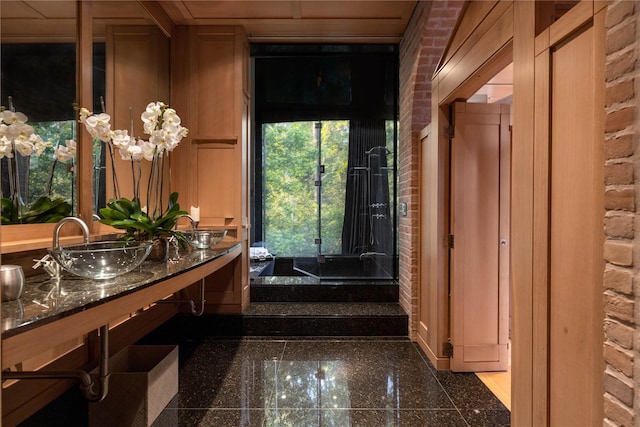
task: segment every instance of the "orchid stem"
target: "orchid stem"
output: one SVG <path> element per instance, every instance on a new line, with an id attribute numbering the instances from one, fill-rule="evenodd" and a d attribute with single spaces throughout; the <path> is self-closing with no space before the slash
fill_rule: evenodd
<path id="1" fill-rule="evenodd" d="M 119 191 L 119 186 L 117 178 L 116 167 L 114 155 L 113 150 L 110 144 L 106 144 L 108 148 L 111 162 L 113 179 L 114 192 L 114 196 L 117 200 L 118 199 L 120 198 Z"/>
<path id="2" fill-rule="evenodd" d="M 136 200 L 138 199 L 138 195 L 136 189 L 137 189 L 136 180 L 136 174 L 135 170 L 134 161 L 132 158 L 130 162 L 131 166 L 132 178 L 133 182 L 134 200 Z"/>
<path id="3" fill-rule="evenodd" d="M 45 192 L 50 198 L 51 194 L 51 189 L 52 185 L 53 177 L 58 160 L 54 159 L 51 166 L 46 188 Z"/>

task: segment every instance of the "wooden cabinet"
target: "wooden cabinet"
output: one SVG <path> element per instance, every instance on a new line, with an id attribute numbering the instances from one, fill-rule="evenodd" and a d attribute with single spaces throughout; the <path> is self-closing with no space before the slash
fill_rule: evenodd
<path id="1" fill-rule="evenodd" d="M 181 203 L 186 207 L 197 205 L 200 209 L 200 225 L 228 228 L 228 238 L 242 242 L 244 249 L 239 280 L 216 280 L 215 286 L 207 286 L 206 300 L 216 303 L 207 306 L 207 312 L 240 312 L 248 303 L 249 281 L 248 244 L 247 161 L 249 110 L 249 51 L 248 40 L 242 27 L 204 26 L 177 26 L 172 38 L 172 77 L 171 100 L 190 132 L 185 144 L 181 144 L 175 151 L 171 171 L 175 191 L 179 191 Z"/>

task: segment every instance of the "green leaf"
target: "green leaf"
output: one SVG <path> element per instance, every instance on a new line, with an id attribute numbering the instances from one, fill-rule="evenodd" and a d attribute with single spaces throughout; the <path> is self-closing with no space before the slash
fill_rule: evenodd
<path id="1" fill-rule="evenodd" d="M 112 220 L 122 220 L 127 218 L 126 214 L 123 213 L 117 210 L 112 209 L 108 208 L 101 208 L 99 211 L 101 216 L 105 219 Z"/>
<path id="2" fill-rule="evenodd" d="M 137 213 L 135 213 L 131 215 L 131 218 L 142 223 L 149 224 L 151 223 L 151 219 L 145 213 L 141 212 Z"/>
<path id="3" fill-rule="evenodd" d="M 137 222 L 131 219 L 127 218 L 126 219 L 120 220 L 113 220 L 108 223 L 107 224 L 119 229 L 126 229 L 134 227 L 137 223 Z"/>
<path id="4" fill-rule="evenodd" d="M 30 209 L 29 208 L 30 211 L 41 212 L 50 209 L 53 204 L 51 200 L 47 197 L 39 197 L 32 205 Z"/>
<path id="5" fill-rule="evenodd" d="M 110 207 L 113 209 L 118 211 L 126 215 L 126 216 L 130 216 L 134 211 L 134 207 L 133 203 L 126 199 L 121 199 L 117 200 L 114 200 L 113 203 L 110 203 Z"/>
<path id="6" fill-rule="evenodd" d="M 178 192 L 174 192 L 170 194 L 169 203 L 169 208 L 173 207 L 172 206 L 177 204 L 178 194 L 179 196 Z"/>

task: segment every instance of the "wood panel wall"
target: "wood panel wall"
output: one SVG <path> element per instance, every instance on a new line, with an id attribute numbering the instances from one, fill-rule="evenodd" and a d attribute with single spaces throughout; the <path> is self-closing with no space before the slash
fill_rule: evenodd
<path id="1" fill-rule="evenodd" d="M 512 426 L 601 425 L 602 421 L 602 226 L 602 158 L 599 145 L 603 134 L 601 107 L 604 81 L 600 68 L 604 63 L 604 2 L 583 0 L 557 20 L 543 14 L 554 12 L 534 2 L 469 2 L 459 22 L 467 24 L 458 27 L 433 81 L 433 100 L 431 132 L 427 140 L 428 152 L 422 172 L 433 179 L 421 200 L 421 210 L 427 211 L 421 223 L 421 238 L 428 240 L 421 245 L 421 290 L 434 295 L 433 286 L 445 293 L 448 286 L 446 251 L 442 251 L 447 231 L 446 217 L 448 210 L 448 105 L 455 99 L 468 97 L 498 70 L 513 60 L 514 82 L 512 173 L 512 279 L 513 283 Z M 447 339 L 446 335 L 433 336 L 435 331 L 447 331 L 448 315 L 434 298 L 421 298 L 429 307 L 420 309 L 422 333 L 418 341 L 437 367 L 447 365 L 440 347 Z M 579 268 L 581 255 L 574 251 L 562 254 L 549 237 L 552 229 L 560 232 L 561 225 L 589 219 L 582 228 L 589 231 L 580 243 L 569 235 L 569 246 L 583 248 L 591 268 Z M 558 163 L 551 169 L 551 149 L 573 152 L 581 151 L 583 177 L 576 182 L 569 169 Z M 585 37 L 581 67 L 553 56 L 585 30 L 594 30 Z M 550 200 L 556 200 L 555 206 L 572 192 L 579 187 L 588 201 L 580 210 L 553 210 Z M 573 84 L 575 74 L 582 83 L 582 89 L 562 87 L 562 75 Z M 555 291 L 551 292 L 549 278 L 557 274 L 563 279 L 554 281 Z M 573 111 L 584 111 L 579 120 L 572 119 Z M 550 131 L 554 119 L 558 130 L 555 134 Z M 568 162 L 578 161 L 572 156 L 564 157 Z M 561 95 L 562 105 L 552 99 Z M 589 96 L 588 102 L 580 98 L 580 94 Z M 580 148 L 565 144 L 580 143 Z M 578 143 L 574 135 L 582 135 Z M 439 159 L 435 166 L 430 159 Z"/>

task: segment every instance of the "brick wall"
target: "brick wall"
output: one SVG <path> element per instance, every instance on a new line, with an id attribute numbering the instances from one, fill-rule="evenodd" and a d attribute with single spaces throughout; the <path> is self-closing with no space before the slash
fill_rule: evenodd
<path id="1" fill-rule="evenodd" d="M 640 426 L 640 419 L 635 414 L 640 408 L 640 374 L 634 367 L 640 347 L 640 313 L 636 308 L 640 292 L 640 233 L 635 233 L 635 224 L 638 220 L 640 198 L 636 197 L 638 187 L 640 183 L 640 152 L 638 148 L 640 88 L 640 2 L 624 0 L 609 1 L 607 13 L 606 59 L 605 68 L 606 89 L 605 96 L 605 237 L 604 255 L 606 264 L 603 280 L 605 320 L 604 325 L 604 357 L 606 365 L 604 375 L 604 426 Z"/>
<path id="2" fill-rule="evenodd" d="M 418 231 L 419 217 L 419 166 L 419 133 L 431 120 L 431 79 L 454 27 L 463 4 L 463 1 L 420 1 L 417 6 L 400 45 L 400 117 L 399 154 L 399 201 L 407 203 L 408 216 L 399 218 L 399 260 L 400 304 L 410 316 L 410 336 L 415 339 L 417 328 L 418 269 L 419 263 L 418 257 L 419 239 Z"/>

